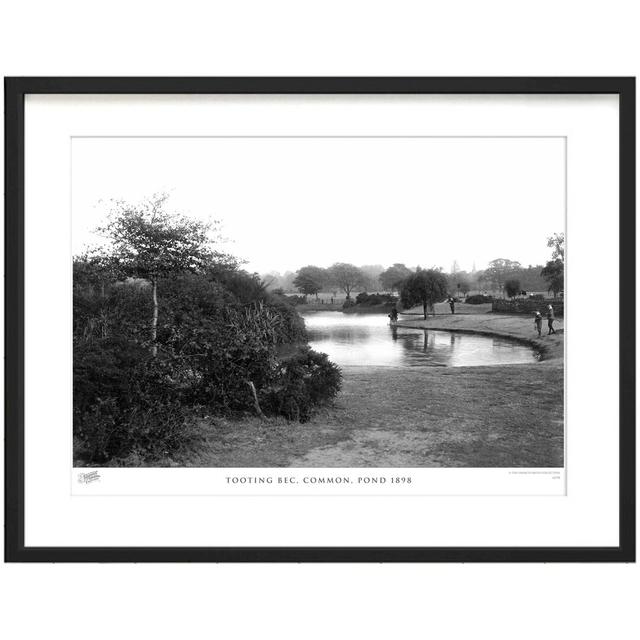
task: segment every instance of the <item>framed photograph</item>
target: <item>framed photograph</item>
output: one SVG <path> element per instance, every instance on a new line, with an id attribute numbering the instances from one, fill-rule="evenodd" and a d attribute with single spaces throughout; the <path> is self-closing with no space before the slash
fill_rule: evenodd
<path id="1" fill-rule="evenodd" d="M 635 561 L 635 79 L 625 78 L 122 78 L 5 78 L 6 354 L 6 560 L 10 561 L 101 562 L 572 562 Z"/>

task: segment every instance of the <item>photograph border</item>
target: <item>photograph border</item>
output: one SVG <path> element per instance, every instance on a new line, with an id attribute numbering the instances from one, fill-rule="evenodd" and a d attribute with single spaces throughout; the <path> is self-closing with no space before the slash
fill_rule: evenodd
<path id="1" fill-rule="evenodd" d="M 635 562 L 635 119 L 635 77 L 359 77 L 26 77 L 5 79 L 5 561 L 12 562 Z M 26 547 L 24 536 L 25 503 L 24 384 L 24 204 L 25 96 L 29 94 L 509 94 L 617 94 L 619 98 L 619 217 L 620 277 L 618 297 L 622 309 L 624 291 L 624 314 L 620 314 L 619 337 L 619 545 L 608 547 Z"/>

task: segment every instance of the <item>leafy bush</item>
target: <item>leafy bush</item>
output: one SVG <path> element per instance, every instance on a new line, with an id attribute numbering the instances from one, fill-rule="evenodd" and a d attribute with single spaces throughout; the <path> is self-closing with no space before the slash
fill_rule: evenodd
<path id="1" fill-rule="evenodd" d="M 74 336 L 82 335 L 84 340 L 106 338 L 116 334 L 121 338 L 125 338 L 143 342 L 150 339 L 147 319 L 151 313 L 152 306 L 148 290 L 135 285 L 119 283 L 105 288 L 104 293 L 97 294 L 91 290 L 81 287 L 74 288 L 73 297 L 73 326 Z"/>
<path id="2" fill-rule="evenodd" d="M 205 414 L 238 415 L 255 409 L 250 383 L 254 385 L 260 398 L 266 398 L 269 414 L 307 421 L 314 406 L 337 393 L 336 368 L 322 355 L 298 355 L 285 364 L 278 359 L 279 345 L 306 342 L 305 322 L 288 301 L 279 296 L 255 290 L 258 300 L 248 303 L 240 301 L 236 292 L 226 288 L 218 276 L 186 273 L 157 283 L 160 300 L 156 358 L 152 357 L 149 318 L 151 309 L 149 288 L 145 283 L 109 285 L 104 291 L 83 284 L 74 289 L 74 435 L 80 457 L 91 463 L 105 463 L 133 456 L 143 461 L 153 461 L 195 444 L 199 439 L 199 416 Z"/>
<path id="3" fill-rule="evenodd" d="M 516 278 L 512 278 L 507 280 L 504 284 L 504 289 L 508 297 L 512 298 L 516 296 L 520 293 L 521 289 L 520 281 Z"/>
<path id="4" fill-rule="evenodd" d="M 276 335 L 278 344 L 307 341 L 307 335 L 304 320 L 289 301 L 278 296 L 271 296 L 267 298 L 266 307 L 279 315 L 282 320 L 278 326 Z"/>
<path id="5" fill-rule="evenodd" d="M 356 296 L 356 303 L 360 305 L 367 306 L 376 306 L 376 305 L 393 303 L 397 302 L 397 297 L 389 294 L 370 294 L 363 292 Z"/>
<path id="6" fill-rule="evenodd" d="M 125 457 L 133 453 L 146 460 L 151 460 L 165 456 L 191 445 L 200 438 L 196 425 L 196 417 L 201 407 L 184 403 L 186 384 L 172 370 L 170 363 L 160 358 L 153 359 L 147 350 L 134 343 L 117 340 L 77 343 L 74 348 L 74 436 L 84 457 L 90 462 L 102 463 L 112 459 Z"/>
<path id="7" fill-rule="evenodd" d="M 74 444 L 79 458 L 97 464 L 131 459 L 154 462 L 198 441 L 201 414 L 214 412 L 225 415 L 255 410 L 255 394 L 264 399 L 271 413 L 307 421 L 314 406 L 333 396 L 340 387 L 340 371 L 323 356 L 306 349 L 283 362 L 278 356 L 282 345 L 306 342 L 304 322 L 293 306 L 307 300 L 301 296 L 287 297 L 269 292 L 263 279 L 240 268 L 237 259 L 216 250 L 210 232 L 216 228 L 165 209 L 167 195 L 161 194 L 137 204 L 114 202 L 104 225 L 97 230 L 110 242 L 74 259 L 73 339 L 74 349 Z"/>
<path id="8" fill-rule="evenodd" d="M 476 295 L 468 296 L 465 301 L 466 303 L 475 305 L 480 304 L 493 302 L 494 298 L 490 296 L 481 295 L 480 293 Z"/>
<path id="9" fill-rule="evenodd" d="M 347 299 L 346 299 L 342 306 L 343 309 L 347 309 L 355 306 L 357 304 L 356 303 L 353 299 L 349 298 Z"/>
<path id="10" fill-rule="evenodd" d="M 326 354 L 316 352 L 305 346 L 291 357 L 279 363 L 272 384 L 260 391 L 260 403 L 264 412 L 271 415 L 282 415 L 291 420 L 308 421 L 315 407 L 333 398 L 341 388 L 342 377 L 339 367 L 330 361 Z"/>
<path id="11" fill-rule="evenodd" d="M 206 273 L 206 281 L 215 282 L 225 290 L 233 295 L 236 300 L 242 303 L 249 303 L 264 300 L 267 295 L 267 290 L 266 285 L 257 274 L 249 274 L 248 272 L 238 269 L 230 269 L 223 266 L 211 266 Z M 205 278 L 195 275 L 204 280 Z"/>
<path id="12" fill-rule="evenodd" d="M 293 294 L 284 296 L 284 300 L 286 300 L 291 305 L 295 306 L 307 303 L 307 298 L 303 295 L 299 295 Z"/>

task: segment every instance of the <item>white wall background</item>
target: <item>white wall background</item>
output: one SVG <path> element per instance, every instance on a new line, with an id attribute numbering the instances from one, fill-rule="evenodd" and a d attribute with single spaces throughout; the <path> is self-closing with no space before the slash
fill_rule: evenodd
<path id="1" fill-rule="evenodd" d="M 639 75 L 638 2 L 606 1 L 514 3 L 507 0 L 459 0 L 455 2 L 348 0 L 201 2 L 185 0 L 179 3 L 113 0 L 102 4 L 59 0 L 55 3 L 28 1 L 8 3 L 0 10 L 0 69 L 5 75 Z M 640 590 L 639 566 L 577 565 L 348 565 L 308 566 L 110 565 L 1 565 L 0 570 L 0 623 L 8 638 L 222 638 L 537 638 L 571 638 L 632 637 L 640 625 L 636 611 Z"/>

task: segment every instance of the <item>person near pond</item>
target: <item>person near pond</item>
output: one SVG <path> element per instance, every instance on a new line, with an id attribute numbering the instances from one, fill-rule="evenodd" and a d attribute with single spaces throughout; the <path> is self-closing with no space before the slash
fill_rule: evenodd
<path id="1" fill-rule="evenodd" d="M 396 308 L 394 307 L 388 316 L 390 319 L 392 324 L 393 324 L 397 323 L 398 317 L 398 312 Z"/>
<path id="2" fill-rule="evenodd" d="M 548 329 L 548 335 L 555 334 L 556 332 L 554 328 L 553 327 L 553 323 L 555 319 L 554 312 L 552 305 L 548 305 L 547 313 Z"/>
<path id="3" fill-rule="evenodd" d="M 541 337 L 542 317 L 541 312 L 537 311 L 534 318 L 534 324 L 537 331 L 538 332 L 538 336 Z"/>
<path id="4" fill-rule="evenodd" d="M 453 314 L 455 314 L 455 299 L 451 296 L 450 296 L 447 301 L 450 307 L 452 315 Z"/>

